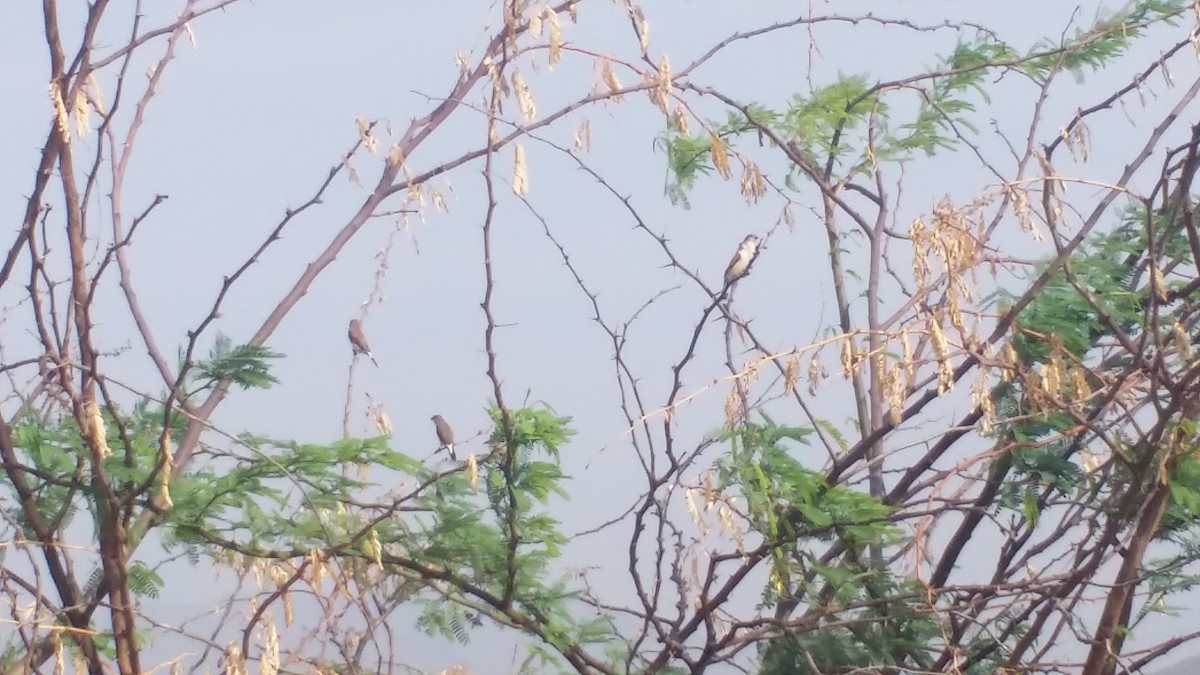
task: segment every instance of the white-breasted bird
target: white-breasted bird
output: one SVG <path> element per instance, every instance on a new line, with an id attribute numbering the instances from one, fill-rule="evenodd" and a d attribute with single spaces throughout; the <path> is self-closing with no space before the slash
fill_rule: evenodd
<path id="1" fill-rule="evenodd" d="M 438 450 L 445 448 L 453 461 L 457 460 L 454 450 L 455 441 L 453 431 L 448 423 L 443 419 L 441 415 L 433 415 L 431 418 L 435 425 L 437 437 L 440 443 Z"/>
<path id="2" fill-rule="evenodd" d="M 373 356 L 366 339 L 359 319 L 352 319 L 349 324 L 348 336 L 354 354 L 364 354 L 368 356 L 374 364 L 378 367 L 378 363 Z"/>
<path id="3" fill-rule="evenodd" d="M 745 237 L 727 267 L 724 274 L 724 288 L 727 289 L 734 283 L 748 274 L 751 266 L 759 253 L 760 239 L 752 234 Z"/>

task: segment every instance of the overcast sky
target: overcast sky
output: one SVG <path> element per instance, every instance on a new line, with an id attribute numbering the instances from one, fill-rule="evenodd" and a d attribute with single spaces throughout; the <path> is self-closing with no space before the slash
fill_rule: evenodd
<path id="1" fill-rule="evenodd" d="M 160 342 L 171 351 L 206 313 L 221 283 L 289 209 L 304 202 L 357 137 L 356 117 L 382 121 L 397 131 L 432 108 L 456 78 L 455 53 L 473 54 L 496 24 L 494 6 L 481 2 L 255 0 L 194 22 L 195 47 L 183 44 L 147 117 L 124 198 L 129 212 L 138 212 L 158 193 L 171 197 L 141 229 L 130 250 L 135 285 Z M 485 188 L 478 161 L 435 180 L 449 212 L 375 219 L 359 234 L 283 323 L 268 345 L 287 355 L 275 372 L 282 384 L 266 392 L 236 392 L 215 417 L 221 428 L 317 442 L 339 438 L 350 355 L 345 326 L 371 294 L 382 251 L 389 256 L 382 303 L 371 308 L 365 326 L 380 368 L 360 360 L 354 375 L 353 434 L 374 433 L 364 414 L 367 394 L 387 408 L 397 446 L 421 457 L 437 448 L 429 416 L 439 412 L 454 425 L 467 450 L 479 450 L 492 388 L 485 373 L 481 230 Z M 538 219 L 504 188 L 495 228 L 499 364 L 509 405 L 541 401 L 573 419 L 578 434 L 563 454 L 573 499 L 557 508 L 568 532 L 589 528 L 621 513 L 640 489 L 612 374 L 611 347 Z M 746 234 L 772 235 L 769 247 L 737 294 L 739 310 L 778 351 L 809 342 L 834 323 L 822 231 L 802 217 L 794 228 L 775 228 L 782 203 L 772 197 L 747 207 L 734 183 L 702 178 L 684 210 L 664 198 L 665 158 L 653 148 L 664 121 L 643 95 L 619 104 L 592 106 L 541 135 L 568 146 L 581 120 L 591 120 L 593 152 L 583 157 L 635 206 L 653 230 L 667 235 L 682 263 L 716 286 L 729 255 Z M 628 359 L 657 407 L 668 389 L 671 371 L 707 298 L 684 276 L 663 267 L 668 261 L 622 206 L 562 154 L 528 140 L 530 201 L 563 244 L 612 322 L 620 325 L 653 296 L 672 288 L 631 329 Z M 916 32 L 861 23 L 793 30 L 736 45 L 699 70 L 692 79 L 743 101 L 777 105 L 840 72 L 885 79 L 921 72 L 950 50 L 958 36 L 951 30 Z M 17 230 L 47 125 L 46 62 L 39 7 L 10 1 L 0 11 L 0 90 L 6 97 L 0 140 L 0 221 Z M 367 193 L 340 177 L 322 205 L 302 216 L 231 294 L 217 327 L 237 342 L 245 341 Z M 954 19 L 984 24 L 1021 49 L 1065 31 L 1073 14 L 1086 23 L 1102 3 L 1050 3 L 1032 0 L 989 3 L 915 1 L 810 3 L 813 13 L 879 14 L 931 25 Z M 728 35 L 795 16 L 797 3 L 692 1 L 646 3 L 652 53 L 681 68 Z M 970 157 L 912 161 L 896 218 L 902 229 L 944 195 L 967 200 L 991 184 Z M 564 37 L 573 45 L 636 60 L 637 48 L 620 3 L 584 1 Z M 100 335 L 109 349 L 133 345 L 119 360 L 128 385 L 155 393 L 161 389 L 115 294 L 101 300 Z M 592 63 L 569 55 L 555 71 L 526 69 L 540 111 L 547 112 L 590 91 L 597 82 Z M 462 110 L 409 161 L 420 171 L 485 142 L 483 116 Z M 1075 108 L 1129 80 L 1133 69 L 1092 74 L 1048 102 L 1048 129 L 1067 122 Z M 717 387 L 680 412 L 681 439 L 694 443 L 722 423 L 725 388 Z M 1021 86 L 1000 81 L 979 122 L 1017 130 L 1027 118 Z M 1093 140 L 1105 144 L 1090 169 L 1106 176 L 1141 137 L 1127 121 L 1113 118 L 1112 132 L 1093 127 Z M 724 352 L 715 329 L 701 343 L 701 358 L 686 372 L 688 390 L 698 390 L 723 373 Z M 568 552 L 565 565 L 596 566 L 609 545 L 621 551 L 629 531 L 621 528 Z M 413 663 L 436 670 L 462 659 L 489 662 L 436 640 Z M 616 571 L 593 570 L 597 582 L 628 585 L 622 553 L 613 553 Z M 845 398 L 831 396 L 819 411 L 839 424 L 850 417 Z M 381 161 L 359 156 L 353 165 L 367 187 L 377 178 Z M 112 25 L 99 44 L 120 45 L 128 26 Z M 1149 42 L 1127 64 L 1137 70 L 1161 45 Z M 512 642 L 485 635 L 476 642 L 508 655 Z M 161 23 L 177 6 L 148 8 L 148 24 Z M 194 609 L 213 602 L 205 595 L 171 598 Z M 6 358 L 23 339 L 4 324 Z M 800 423 L 797 411 L 778 405 L 782 421 Z M 950 400 L 942 425 L 966 407 Z M 0 303 L 9 308 L 21 289 L 7 288 Z M 1020 254 L 1035 257 L 1045 251 L 1028 240 Z M 709 99 L 699 104 L 712 118 L 724 116 Z M 798 196 L 807 209 L 820 206 L 812 192 Z M 512 156 L 504 152 L 500 174 L 507 181 Z M 67 20 L 68 36 L 82 24 Z"/>

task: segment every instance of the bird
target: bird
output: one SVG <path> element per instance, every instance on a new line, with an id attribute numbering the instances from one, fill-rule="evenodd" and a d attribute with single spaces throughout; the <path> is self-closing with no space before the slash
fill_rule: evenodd
<path id="1" fill-rule="evenodd" d="M 454 438 L 453 431 L 448 423 L 443 419 L 441 415 L 433 415 L 430 419 L 434 422 L 436 431 L 437 437 L 441 445 L 438 450 L 445 448 L 449 453 L 451 460 L 458 460 L 454 451 Z"/>
<path id="2" fill-rule="evenodd" d="M 746 236 L 741 243 L 737 251 L 729 262 L 724 274 L 724 289 L 728 289 L 731 285 L 748 274 L 751 266 L 759 253 L 760 241 L 758 237 L 752 234 Z"/>
<path id="3" fill-rule="evenodd" d="M 348 336 L 354 354 L 364 354 L 368 356 L 377 368 L 378 364 L 373 356 L 367 341 L 360 322 L 358 319 L 352 319 L 349 324 Z"/>

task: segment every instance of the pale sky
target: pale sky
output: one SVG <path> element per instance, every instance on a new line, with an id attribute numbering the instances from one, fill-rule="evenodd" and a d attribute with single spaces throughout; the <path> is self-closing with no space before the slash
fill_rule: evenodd
<path id="1" fill-rule="evenodd" d="M 171 197 L 140 230 L 129 253 L 138 292 L 160 343 L 170 354 L 208 310 L 221 282 L 289 209 L 303 203 L 357 137 L 355 117 L 377 120 L 397 131 L 432 108 L 456 78 L 455 51 L 470 55 L 484 43 L 498 16 L 491 3 L 254 1 L 194 22 L 195 47 L 181 43 L 138 141 L 125 199 L 127 212 L 137 213 L 158 193 Z M 466 450 L 479 450 L 491 393 L 483 348 L 481 223 L 484 214 L 482 163 L 474 162 L 432 181 L 447 201 L 448 213 L 429 212 L 400 228 L 396 217 L 378 218 L 362 230 L 283 323 L 268 345 L 288 356 L 274 370 L 282 384 L 268 391 L 235 392 L 214 418 L 221 428 L 319 443 L 340 437 L 350 353 L 344 331 L 374 287 L 378 255 L 391 242 L 382 303 L 372 307 L 365 326 L 380 368 L 361 360 L 355 370 L 352 433 L 371 434 L 364 393 L 384 405 L 394 427 L 393 444 L 421 457 L 437 448 L 429 415 L 440 413 L 455 426 Z M 511 150 L 498 160 L 501 193 L 495 228 L 499 365 L 509 405 L 541 401 L 572 418 L 577 435 L 562 454 L 572 499 L 555 507 L 567 533 L 582 530 L 621 514 L 642 487 L 613 380 L 612 348 L 539 221 L 510 193 Z M 655 241 L 634 227 L 624 207 L 561 154 L 527 140 L 530 198 L 598 298 L 606 319 L 620 325 L 654 295 L 677 286 L 648 309 L 630 331 L 627 356 L 654 408 L 661 405 L 675 363 L 707 298 L 684 275 L 672 272 Z M 682 262 L 713 285 L 742 236 L 772 232 L 782 205 L 773 195 L 747 207 L 735 182 L 701 179 L 690 196 L 691 210 L 672 206 L 664 196 L 665 157 L 653 147 L 664 120 L 643 95 L 584 109 L 539 135 L 568 147 L 581 120 L 590 120 L 593 150 L 583 158 L 633 203 L 652 230 L 666 235 Z M 733 46 L 690 78 L 743 101 L 776 106 L 841 72 L 885 79 L 922 72 L 951 50 L 957 35 L 951 29 L 921 33 L 866 24 L 795 29 Z M 776 229 L 752 276 L 737 289 L 738 308 L 775 350 L 810 342 L 834 322 L 823 231 L 800 212 L 796 227 Z M 40 10 L 31 3 L 7 3 L 0 30 L 0 90 L 7 94 L 0 143 L 0 220 L 11 233 L 19 222 L 49 115 Z M 237 342 L 245 341 L 367 193 L 341 176 L 322 205 L 299 218 L 230 295 L 217 328 Z M 986 3 L 912 1 L 811 3 L 812 14 L 883 15 L 925 25 L 964 19 L 987 26 L 1020 49 L 1062 33 L 1075 10 L 1085 23 L 1103 3 L 1051 3 L 1033 0 Z M 693 1 L 646 3 L 652 55 L 681 68 L 728 35 L 796 16 L 800 3 Z M 901 229 L 945 195 L 966 200 L 995 183 L 969 157 L 941 156 L 909 163 L 896 220 Z M 576 25 L 564 24 L 565 39 L 572 45 L 636 60 L 638 48 L 619 3 L 584 1 Z M 589 573 L 594 587 L 611 584 L 614 599 L 629 598 L 624 553 L 629 528 L 622 526 L 569 547 L 563 566 L 604 566 Z M 1043 132 L 1068 122 L 1074 110 L 1108 94 L 1157 53 L 1160 43 L 1148 39 L 1120 69 L 1091 75 L 1048 101 Z M 598 81 L 592 64 L 578 55 L 567 55 L 557 69 L 523 67 L 542 115 L 588 93 Z M 441 640 L 424 640 L 410 664 L 436 670 L 464 660 L 482 672 L 512 653 L 512 635 L 485 629 L 467 650 Z M 410 161 L 419 172 L 485 142 L 484 116 L 462 108 Z M 1114 112 L 1111 130 L 1093 124 L 1096 158 L 1074 172 L 1110 176 L 1145 134 Z M 1008 80 L 997 83 L 977 116 L 979 130 L 1022 128 L 1029 85 Z M 726 387 L 718 386 L 679 412 L 679 440 L 695 443 L 721 424 Z M 720 329 L 712 328 L 701 341 L 700 356 L 684 375 L 688 390 L 697 391 L 724 373 Z M 100 305 L 99 333 L 110 350 L 130 345 L 131 325 L 114 287 Z M 158 393 L 157 377 L 136 340 L 119 362 L 128 385 Z M 841 425 L 853 413 L 837 384 L 815 402 L 819 413 Z M 191 597 L 171 589 L 171 602 L 198 612 L 214 602 L 210 590 Z M 366 187 L 374 184 L 382 160 L 358 156 L 352 163 Z M 963 400 L 950 399 L 928 423 L 934 430 L 965 410 Z M 1013 231 L 1001 236 L 1029 258 L 1047 250 Z M 4 356 L 17 359 L 23 336 L 5 321 Z M 1147 106 L 1169 105 L 1178 95 L 1156 80 Z M 128 27 L 112 25 L 99 42 L 108 49 L 122 42 Z M 770 406 L 778 421 L 804 422 L 787 403 Z M 179 3 L 148 10 L 147 25 L 161 23 Z M 131 71 L 137 78 L 162 48 L 150 47 Z M 0 306 L 11 307 L 22 289 L 17 284 L 0 292 Z M 983 142 L 1000 162 L 1007 156 L 993 136 Z M 725 115 L 710 98 L 698 107 L 713 118 Z M 814 190 L 797 196 L 804 208 L 819 207 Z M 762 587 L 749 584 L 744 601 L 752 605 Z M 174 573 L 210 578 L 180 565 Z"/>

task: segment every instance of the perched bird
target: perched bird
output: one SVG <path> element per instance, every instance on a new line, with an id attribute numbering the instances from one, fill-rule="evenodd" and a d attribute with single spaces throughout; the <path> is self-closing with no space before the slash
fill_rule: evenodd
<path id="1" fill-rule="evenodd" d="M 374 358 L 368 344 L 359 319 L 352 319 L 349 324 L 348 335 L 352 348 L 354 354 L 364 354 L 368 356 L 374 364 L 378 367 L 378 363 Z"/>
<path id="2" fill-rule="evenodd" d="M 434 422 L 438 439 L 441 444 L 438 449 L 446 448 L 452 460 L 458 460 L 454 451 L 454 438 L 453 431 L 448 423 L 439 415 L 433 415 L 430 419 Z"/>
<path id="3" fill-rule="evenodd" d="M 727 289 L 734 283 L 748 274 L 751 266 L 759 253 L 760 240 L 756 235 L 748 235 L 743 240 L 727 267 L 724 274 L 724 288 Z"/>

